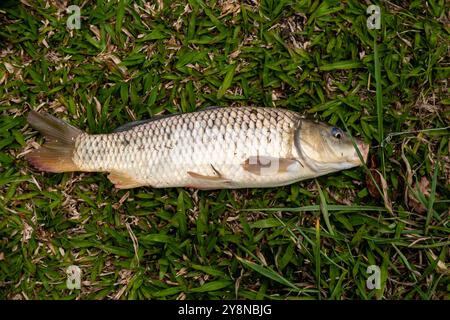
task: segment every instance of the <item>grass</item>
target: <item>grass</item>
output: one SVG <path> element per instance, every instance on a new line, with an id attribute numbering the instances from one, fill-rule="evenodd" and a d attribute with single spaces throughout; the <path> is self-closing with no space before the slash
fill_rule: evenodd
<path id="1" fill-rule="evenodd" d="M 382 21 L 380 30 L 366 29 L 366 6 L 356 1 L 209 1 L 122 1 L 70 2 L 81 5 L 81 30 L 67 30 L 65 6 L 53 1 L 1 1 L 0 13 L 0 299 L 428 299 L 447 299 L 450 287 L 448 258 L 449 248 L 450 163 L 449 158 L 449 8 L 445 1 L 413 1 L 399 5 L 389 2 L 381 2 Z M 213 105 L 226 106 L 252 105 L 287 108 L 340 127 L 371 144 L 370 161 L 366 166 L 275 189 L 205 191 L 141 188 L 130 190 L 115 190 L 104 174 L 86 173 L 46 174 L 33 170 L 23 159 L 24 152 L 43 140 L 27 125 L 24 116 L 31 109 L 45 110 L 90 133 L 106 133 L 127 122 L 163 113 L 186 112 Z M 67 290 L 65 269 L 74 264 L 82 269 L 81 290 Z M 381 271 L 380 288 L 372 290 L 366 286 L 368 266 L 377 265 Z"/>

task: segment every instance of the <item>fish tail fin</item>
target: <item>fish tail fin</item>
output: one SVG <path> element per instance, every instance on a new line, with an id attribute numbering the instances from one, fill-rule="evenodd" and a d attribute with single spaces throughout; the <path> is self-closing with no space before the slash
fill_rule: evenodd
<path id="1" fill-rule="evenodd" d="M 65 122 L 46 113 L 39 113 L 35 111 L 31 111 L 28 115 L 27 120 L 30 125 L 35 129 L 39 131 L 45 136 L 46 140 L 45 144 L 39 148 L 25 155 L 26 160 L 39 170 L 50 172 L 60 172 L 77 171 L 78 167 L 73 161 L 73 157 L 76 139 L 83 132 L 77 128 Z"/>

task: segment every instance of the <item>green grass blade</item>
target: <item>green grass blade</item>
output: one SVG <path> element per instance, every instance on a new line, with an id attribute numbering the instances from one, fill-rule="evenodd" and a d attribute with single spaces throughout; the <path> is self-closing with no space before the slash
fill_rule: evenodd
<path id="1" fill-rule="evenodd" d="M 317 180 L 316 179 L 316 184 L 318 188 L 320 200 L 320 208 L 325 221 L 327 227 L 330 234 L 334 236 L 335 235 L 332 227 L 329 220 L 329 216 L 328 205 L 326 201 L 325 197 L 321 188 Z"/>
<path id="2" fill-rule="evenodd" d="M 383 119 L 384 115 L 382 97 L 381 71 L 381 65 L 379 59 L 379 54 L 377 40 L 377 36 L 375 36 L 374 41 L 374 46 L 373 44 L 374 50 L 375 75 L 376 89 L 376 102 L 377 118 L 378 140 L 380 144 L 384 141 L 384 130 Z M 384 148 L 380 148 L 379 153 L 381 160 L 381 166 L 383 175 L 386 179 L 386 172 L 385 161 Z"/>
<path id="3" fill-rule="evenodd" d="M 279 283 L 287 286 L 291 288 L 296 291 L 299 291 L 299 288 L 275 271 L 269 267 L 264 267 L 248 260 L 242 258 L 238 256 L 235 257 L 242 263 L 242 264 L 251 269 L 266 277 L 275 281 Z"/>

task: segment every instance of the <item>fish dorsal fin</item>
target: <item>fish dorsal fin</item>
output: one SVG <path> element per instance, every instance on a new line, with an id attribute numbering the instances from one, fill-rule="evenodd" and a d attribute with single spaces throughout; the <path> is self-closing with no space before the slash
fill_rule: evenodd
<path id="1" fill-rule="evenodd" d="M 120 132 L 127 131 L 135 127 L 148 123 L 166 118 L 168 118 L 182 114 L 180 113 L 174 113 L 172 114 L 168 114 L 158 115 L 153 117 L 149 119 L 139 120 L 127 123 L 117 128 L 113 131 L 115 133 Z"/>
<path id="2" fill-rule="evenodd" d="M 113 130 L 114 133 L 122 132 L 127 131 L 133 128 L 141 125 L 152 121 L 156 119 L 151 118 L 153 119 L 140 120 L 127 123 Z"/>
<path id="3" fill-rule="evenodd" d="M 209 106 L 207 107 L 206 107 L 200 110 L 198 110 L 199 112 L 209 110 L 219 109 L 223 107 L 217 106 Z"/>
<path id="4" fill-rule="evenodd" d="M 135 127 L 154 121 L 160 120 L 166 118 L 168 118 L 182 114 L 183 113 L 173 113 L 171 114 L 167 114 L 159 115 L 155 116 L 150 119 L 139 120 L 127 123 L 113 130 L 113 133 L 127 131 Z M 204 111 L 218 109 L 222 107 L 214 106 L 210 106 L 193 112 L 200 112 Z"/>

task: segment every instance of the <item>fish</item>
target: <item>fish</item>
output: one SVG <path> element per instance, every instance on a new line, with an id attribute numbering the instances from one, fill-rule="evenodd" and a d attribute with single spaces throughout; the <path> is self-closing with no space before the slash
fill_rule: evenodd
<path id="1" fill-rule="evenodd" d="M 298 112 L 280 108 L 258 107 L 211 107 L 188 113 L 174 114 L 128 123 L 108 134 L 89 134 L 49 114 L 30 110 L 27 119 L 29 124 L 44 135 L 46 143 L 25 155 L 26 160 L 38 170 L 52 173 L 79 171 L 84 172 L 107 172 L 109 180 L 119 189 L 125 189 L 146 186 L 157 188 L 182 187 L 205 190 L 277 187 L 359 166 L 367 161 L 369 146 L 361 139 L 353 138 L 337 127 L 307 119 Z"/>

